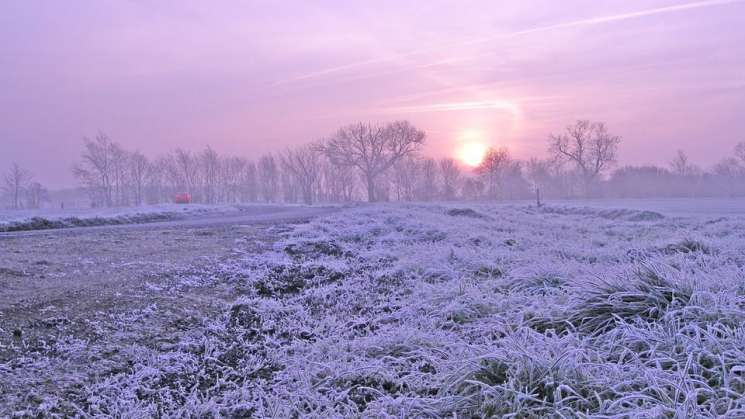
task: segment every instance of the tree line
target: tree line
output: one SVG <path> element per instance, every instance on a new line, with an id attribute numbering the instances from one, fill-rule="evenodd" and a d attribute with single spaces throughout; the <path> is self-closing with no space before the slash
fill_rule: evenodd
<path id="1" fill-rule="evenodd" d="M 81 157 L 73 169 L 73 174 L 87 194 L 92 206 L 102 207 L 153 204 L 171 202 L 177 193 L 189 193 L 194 202 L 210 204 L 253 202 L 301 203 L 367 201 L 405 201 L 530 199 L 538 192 L 547 199 L 591 197 L 660 197 L 745 196 L 745 142 L 738 144 L 732 154 L 707 171 L 694 164 L 683 151 L 678 151 L 667 166 L 616 166 L 621 137 L 611 133 L 604 123 L 581 120 L 547 139 L 547 158 L 523 160 L 513 158 L 507 148 L 490 148 L 477 168 L 467 168 L 452 158 L 432 159 L 421 154 L 426 134 L 405 120 L 383 124 L 355 123 L 340 128 L 325 139 L 250 159 L 245 157 L 222 155 L 209 146 L 198 152 L 179 148 L 163 155 L 149 157 L 138 151 L 129 151 L 103 133 L 84 139 Z M 5 177 L 4 194 L 12 208 L 37 207 L 47 198 L 47 192 L 27 171 L 14 164 Z"/>
<path id="2" fill-rule="evenodd" d="M 23 168 L 18 164 L 14 162 L 3 177 L 0 189 L 7 202 L 8 207 L 12 209 L 20 209 L 24 208 L 37 209 L 41 207 L 43 203 L 49 201 L 49 195 L 47 189 L 40 183 L 34 180 L 34 177 L 30 171 Z"/>

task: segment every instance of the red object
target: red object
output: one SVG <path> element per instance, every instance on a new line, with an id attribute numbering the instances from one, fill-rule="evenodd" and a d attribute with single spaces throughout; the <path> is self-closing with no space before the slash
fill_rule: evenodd
<path id="1" fill-rule="evenodd" d="M 179 193 L 175 195 L 174 202 L 178 204 L 187 204 L 191 202 L 191 198 L 190 194 L 186 193 Z"/>

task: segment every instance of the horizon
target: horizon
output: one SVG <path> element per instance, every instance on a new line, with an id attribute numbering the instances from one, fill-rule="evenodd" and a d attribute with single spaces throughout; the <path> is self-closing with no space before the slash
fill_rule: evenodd
<path id="1" fill-rule="evenodd" d="M 576 2 L 559 4 L 548 2 L 494 4 L 476 1 L 457 9 L 446 4 L 386 3 L 375 7 L 328 2 L 286 5 L 235 2 L 215 9 L 193 1 L 167 5 L 145 1 L 109 3 L 82 1 L 40 7 L 22 1 L 0 4 L 0 52 L 6 61 L 0 73 L 0 142 L 0 168 L 14 161 L 33 172 L 38 180 L 54 189 L 77 185 L 70 170 L 82 151 L 82 139 L 103 131 L 124 147 L 154 156 L 179 147 L 196 150 L 209 145 L 221 153 L 252 158 L 329 136 L 340 126 L 359 121 L 383 122 L 405 118 L 428 134 L 423 154 L 434 157 L 457 156 L 474 135 L 481 146 L 507 147 L 515 158 L 545 157 L 548 137 L 581 118 L 602 121 L 623 140 L 619 152 L 619 165 L 667 165 L 677 149 L 685 150 L 696 164 L 708 167 L 730 154 L 733 146 L 745 138 L 745 121 L 740 116 L 745 106 L 745 55 L 733 53 L 745 42 L 745 30 L 737 18 L 745 13 L 745 1 L 714 1 Z"/>

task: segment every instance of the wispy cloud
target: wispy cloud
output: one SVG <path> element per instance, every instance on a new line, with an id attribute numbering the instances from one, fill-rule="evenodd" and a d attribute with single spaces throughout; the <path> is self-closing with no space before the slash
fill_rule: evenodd
<path id="1" fill-rule="evenodd" d="M 498 100 L 486 100 L 484 101 L 472 101 L 444 103 L 400 107 L 388 108 L 387 110 L 394 113 L 410 113 L 433 112 L 466 111 L 464 110 L 485 110 L 489 109 L 496 110 L 502 110 L 515 115 L 520 113 L 520 109 L 518 105 L 513 102 Z"/>
<path id="2" fill-rule="evenodd" d="M 574 27 L 601 24 L 662 14 L 678 12 L 694 9 L 736 3 L 742 2 L 744 0 L 708 0 L 696 2 L 656 8 L 640 11 L 619 14 L 592 18 L 578 20 L 524 30 L 511 33 L 506 36 L 510 37 L 525 35 L 534 33 Z"/>
<path id="3" fill-rule="evenodd" d="M 663 14 L 682 12 L 697 9 L 737 3 L 741 3 L 745 0 L 704 0 L 701 1 L 649 9 L 632 12 L 582 19 L 506 33 L 497 34 L 492 36 L 477 38 L 447 45 L 437 45 L 416 49 L 408 52 L 392 54 L 376 58 L 341 65 L 303 74 L 274 82 L 273 86 L 296 83 L 316 79 L 367 66 L 396 62 L 401 62 L 416 56 L 444 50 L 456 50 L 460 47 L 476 45 L 491 42 L 502 39 L 508 39 L 536 33 L 553 31 L 576 27 L 596 25 Z M 428 66 L 420 62 L 417 66 Z M 356 77 L 365 78 L 364 74 Z"/>

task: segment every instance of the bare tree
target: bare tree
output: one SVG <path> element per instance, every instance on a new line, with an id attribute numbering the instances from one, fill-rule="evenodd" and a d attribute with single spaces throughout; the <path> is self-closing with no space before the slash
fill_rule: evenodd
<path id="1" fill-rule="evenodd" d="M 252 160 L 248 160 L 242 173 L 241 194 L 241 200 L 244 201 L 254 202 L 258 200 L 259 191 L 258 184 L 258 174 L 256 165 Z"/>
<path id="2" fill-rule="evenodd" d="M 179 180 L 179 185 L 182 189 L 182 191 L 191 194 L 195 193 L 198 175 L 198 165 L 197 160 L 191 152 L 179 148 L 174 151 L 173 158 L 175 172 Z"/>
<path id="3" fill-rule="evenodd" d="M 128 161 L 129 161 L 129 169 L 130 179 L 132 186 L 133 199 L 135 205 L 140 205 L 144 202 L 145 190 L 148 181 L 148 177 L 152 172 L 149 162 L 145 155 L 138 151 L 137 151 L 130 154 Z"/>
<path id="4" fill-rule="evenodd" d="M 148 165 L 146 196 L 146 201 L 149 203 L 157 203 L 167 201 L 174 191 L 169 189 L 168 181 L 169 175 L 169 167 L 170 161 L 167 157 L 161 156 Z"/>
<path id="5" fill-rule="evenodd" d="M 320 156 L 317 146 L 305 145 L 292 150 L 288 150 L 280 156 L 283 167 L 290 175 L 294 185 L 299 188 L 304 203 L 309 205 L 313 203 L 319 177 L 320 173 Z"/>
<path id="6" fill-rule="evenodd" d="M 42 202 L 46 202 L 49 201 L 49 194 L 47 189 L 43 185 L 38 182 L 32 182 L 26 189 L 26 204 L 27 208 L 37 209 L 41 207 Z"/>
<path id="7" fill-rule="evenodd" d="M 275 159 L 270 153 L 261 157 L 258 164 L 258 173 L 259 187 L 261 194 L 263 200 L 267 202 L 275 202 L 277 198 L 279 183 L 279 171 Z"/>
<path id="8" fill-rule="evenodd" d="M 685 177 L 696 175 L 700 172 L 700 169 L 690 162 L 688 157 L 686 153 L 682 150 L 677 150 L 675 157 L 671 160 L 670 165 L 671 170 L 673 174 L 680 176 Z"/>
<path id="9" fill-rule="evenodd" d="M 485 186 L 481 180 L 469 177 L 463 181 L 462 192 L 462 197 L 465 199 L 469 199 L 473 200 L 481 198 L 484 192 Z"/>
<path id="10" fill-rule="evenodd" d="M 739 164 L 745 167 L 745 141 L 742 141 L 737 144 L 734 149 L 734 153 L 735 157 L 739 160 Z"/>
<path id="11" fill-rule="evenodd" d="M 8 195 L 10 199 L 12 209 L 17 209 L 21 208 L 21 197 L 28 184 L 32 179 L 32 175 L 29 171 L 22 168 L 15 162 L 11 164 L 11 168 L 4 178 L 4 184 L 3 189 L 4 193 Z"/>
<path id="12" fill-rule="evenodd" d="M 443 199 L 448 200 L 454 199 L 457 195 L 458 187 L 461 180 L 461 171 L 455 159 L 451 158 L 444 158 L 439 161 L 440 176 L 442 188 L 441 190 Z"/>
<path id="13" fill-rule="evenodd" d="M 392 189 L 393 199 L 400 201 L 413 201 L 416 197 L 416 190 L 421 168 L 418 160 L 412 157 L 408 157 L 398 161 L 391 167 L 391 172 L 386 175 L 388 183 Z"/>
<path id="14" fill-rule="evenodd" d="M 91 197 L 93 205 L 99 205 L 112 206 L 114 202 L 113 198 L 114 172 L 114 164 L 116 144 L 105 134 L 101 132 L 92 140 L 84 137 L 84 150 L 81 156 L 81 161 L 74 167 L 73 172 L 74 176 L 87 188 Z"/>
<path id="15" fill-rule="evenodd" d="M 368 201 L 372 202 L 376 200 L 376 179 L 398 161 L 417 152 L 425 140 L 425 133 L 417 129 L 407 121 L 395 121 L 384 126 L 367 123 L 359 123 L 343 127 L 332 137 L 319 147 L 334 165 L 354 167 L 360 171 L 367 188 Z"/>
<path id="16" fill-rule="evenodd" d="M 353 199 L 356 183 L 356 178 L 353 167 L 339 166 L 330 163 L 326 158 L 321 162 L 320 187 L 320 194 L 319 198 L 330 202 L 347 202 Z"/>
<path id="17" fill-rule="evenodd" d="M 604 123 L 600 122 L 591 122 L 587 120 L 578 120 L 576 124 L 567 128 L 565 133 L 557 135 L 551 135 L 549 141 L 549 152 L 558 160 L 568 161 L 574 164 L 582 179 L 583 192 L 587 194 L 591 185 L 616 162 L 618 146 L 622 138 L 609 133 Z"/>
<path id="18" fill-rule="evenodd" d="M 430 201 L 436 198 L 438 194 L 438 169 L 437 161 L 432 158 L 428 158 L 421 161 L 420 166 L 419 199 L 426 201 Z"/>
<path id="19" fill-rule="evenodd" d="M 712 169 L 712 173 L 716 191 L 711 191 L 711 187 L 709 192 L 718 192 L 719 195 L 723 194 L 730 197 L 736 196 L 738 194 L 741 184 L 742 168 L 737 158 L 733 157 L 727 157 L 718 162 Z"/>
<path id="20" fill-rule="evenodd" d="M 502 195 L 503 183 L 506 171 L 511 161 L 508 150 L 505 147 L 498 150 L 490 148 L 485 155 L 478 167 L 476 167 L 475 171 L 483 181 L 486 189 L 486 194 L 493 199 L 498 199 Z"/>
<path id="21" fill-rule="evenodd" d="M 508 163 L 503 172 L 501 179 L 502 184 L 500 194 L 502 198 L 509 199 L 525 199 L 531 197 L 531 185 L 525 178 L 523 172 L 523 164 L 521 161 L 511 160 Z"/>
<path id="22" fill-rule="evenodd" d="M 690 162 L 686 153 L 682 150 L 678 150 L 675 156 L 671 161 L 669 165 L 674 178 L 670 185 L 675 195 L 693 196 L 697 195 L 701 185 L 703 172 L 701 168 Z"/>
<path id="23" fill-rule="evenodd" d="M 246 182 L 246 170 L 249 162 L 244 158 L 232 156 L 223 158 L 219 162 L 218 188 L 216 195 L 217 202 L 228 202 L 233 203 L 245 200 L 249 200 L 243 196 L 244 183 Z M 255 182 L 255 166 L 253 166 L 254 171 L 253 173 Z"/>
<path id="24" fill-rule="evenodd" d="M 550 162 L 532 157 L 526 164 L 526 177 L 529 182 L 537 188 L 545 188 L 550 182 L 551 177 L 550 172 Z"/>
<path id="25" fill-rule="evenodd" d="M 129 204 L 127 183 L 130 181 L 129 176 L 129 160 L 130 154 L 116 143 L 111 143 L 111 147 L 110 149 L 111 155 L 112 180 L 114 205 L 119 206 L 124 206 Z"/>
<path id="26" fill-rule="evenodd" d="M 203 203 L 214 204 L 217 200 L 217 192 L 220 174 L 220 158 L 216 151 L 208 145 L 198 156 L 198 178 L 201 183 L 201 197 Z"/>

